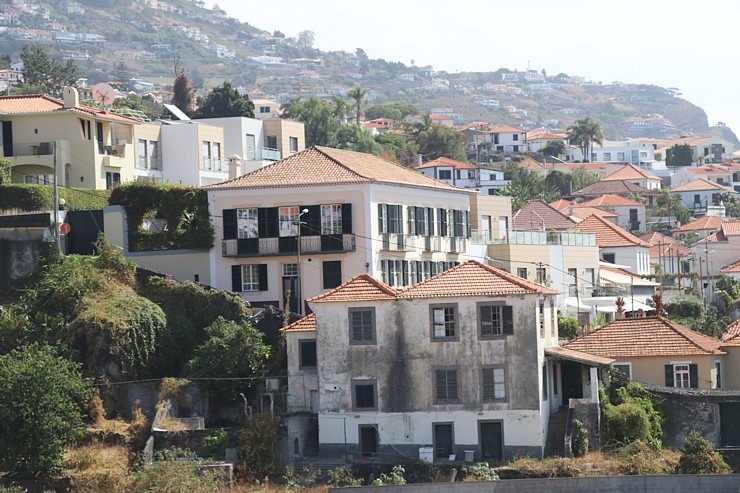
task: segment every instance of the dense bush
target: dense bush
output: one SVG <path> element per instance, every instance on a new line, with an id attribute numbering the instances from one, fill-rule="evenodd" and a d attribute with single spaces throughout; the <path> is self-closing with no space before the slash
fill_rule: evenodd
<path id="1" fill-rule="evenodd" d="M 568 339 L 575 339 L 578 335 L 578 322 L 575 317 L 571 317 L 565 316 L 558 312 L 557 320 L 558 324 L 558 332 L 560 337 L 564 337 Z"/>
<path id="2" fill-rule="evenodd" d="M 9 161 L 4 159 L 0 159 L 0 185 L 5 185 L 11 183 L 11 175 L 12 163 Z"/>
<path id="3" fill-rule="evenodd" d="M 0 184 L 0 210 L 45 211 L 53 209 L 53 187 L 48 185 L 22 184 Z M 60 187 L 59 191 L 60 199 L 64 199 L 65 203 L 64 208 L 70 210 L 101 210 L 108 204 L 109 190 L 73 189 Z"/>
<path id="4" fill-rule="evenodd" d="M 131 182 L 113 190 L 109 200 L 110 205 L 122 205 L 126 211 L 129 236 L 129 247 L 131 251 L 145 251 L 179 249 L 209 249 L 213 246 L 214 232 L 209 216 L 206 190 L 170 184 L 155 184 Z M 146 232 L 141 229 L 143 221 L 146 216 L 163 220 L 165 224 L 164 230 L 160 232 Z"/>
<path id="5" fill-rule="evenodd" d="M 683 474 L 730 474 L 731 470 L 722 457 L 714 448 L 710 442 L 702 437 L 693 429 L 687 436 L 682 450 L 682 454 L 677 465 L 677 472 Z"/>
<path id="6" fill-rule="evenodd" d="M 51 476 L 61 471 L 66 446 L 84 431 L 83 417 L 91 396 L 89 382 L 82 378 L 77 365 L 59 356 L 55 350 L 47 346 L 30 345 L 16 349 L 0 357 L 0 465 L 5 471 L 31 476 Z"/>
<path id="7" fill-rule="evenodd" d="M 675 461 L 670 457 L 640 440 L 637 440 L 618 449 L 616 455 L 622 460 L 618 470 L 619 474 L 632 475 L 647 475 L 670 474 L 675 471 Z"/>
<path id="8" fill-rule="evenodd" d="M 281 418 L 259 413 L 253 415 L 252 419 L 240 431 L 238 439 L 238 453 L 243 468 L 249 473 L 260 479 L 277 474 L 281 469 L 280 454 L 278 450 L 278 430 Z"/>
<path id="9" fill-rule="evenodd" d="M 469 467 L 463 468 L 463 472 L 465 473 L 464 481 L 498 481 L 499 477 L 495 470 L 486 462 L 481 462 Z"/>
<path id="10" fill-rule="evenodd" d="M 662 403 L 657 396 L 645 390 L 639 383 L 630 381 L 625 386 L 615 389 L 609 394 L 601 391 L 601 403 L 603 418 L 602 424 L 603 428 L 604 443 L 613 446 L 621 446 L 639 440 L 658 450 L 661 446 L 663 418 L 660 411 Z"/>
<path id="11" fill-rule="evenodd" d="M 573 431 L 572 442 L 572 452 L 575 457 L 583 457 L 588 451 L 589 444 L 588 435 L 588 431 L 580 420 L 574 419 L 572 422 Z"/>

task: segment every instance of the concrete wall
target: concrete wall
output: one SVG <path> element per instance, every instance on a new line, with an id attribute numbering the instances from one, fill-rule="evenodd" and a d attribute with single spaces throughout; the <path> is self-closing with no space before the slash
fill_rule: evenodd
<path id="1" fill-rule="evenodd" d="M 278 149 L 282 159 L 288 157 L 296 152 L 299 152 L 305 149 L 305 128 L 304 123 L 278 118 L 264 120 L 264 131 L 265 141 L 261 143 L 263 147 L 267 147 L 266 136 L 277 136 Z M 297 151 L 291 153 L 290 146 L 290 137 L 297 138 Z"/>
<path id="2" fill-rule="evenodd" d="M 505 196 L 492 196 L 477 194 L 470 197 L 470 203 L 471 221 L 472 229 L 482 231 L 482 216 L 490 216 L 491 220 L 491 224 L 490 239 L 504 238 L 508 232 L 500 227 L 500 223 L 499 218 L 506 217 L 509 226 L 512 222 L 511 197 Z"/>
<path id="3" fill-rule="evenodd" d="M 545 491 L 551 493 L 590 493 L 596 491 L 600 493 L 622 493 L 628 491 L 632 493 L 662 493 L 693 492 L 736 493 L 740 485 L 740 478 L 733 475 L 668 475 L 664 476 L 633 476 L 565 478 L 505 480 L 492 482 L 472 482 L 412 484 L 401 486 L 370 486 L 362 488 L 363 493 L 508 493 Z M 329 488 L 331 493 L 355 492 L 358 488 Z"/>

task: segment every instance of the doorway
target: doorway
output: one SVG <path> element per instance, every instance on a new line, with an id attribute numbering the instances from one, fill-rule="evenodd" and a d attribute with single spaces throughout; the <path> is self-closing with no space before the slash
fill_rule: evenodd
<path id="1" fill-rule="evenodd" d="M 433 442 L 435 459 L 448 459 L 453 453 L 454 436 L 453 435 L 453 423 L 433 423 Z"/>
<path id="2" fill-rule="evenodd" d="M 372 425 L 360 425 L 359 430 L 360 444 L 361 452 L 363 457 L 373 457 L 377 455 L 378 443 L 378 436 L 376 426 Z"/>
<path id="3" fill-rule="evenodd" d="M 561 365 L 562 391 L 562 405 L 567 406 L 570 398 L 578 399 L 583 398 L 582 368 L 580 364 L 569 362 L 562 362 Z"/>
<path id="4" fill-rule="evenodd" d="M 479 422 L 479 430 L 481 449 L 482 459 L 499 460 L 503 459 L 503 443 L 502 422 Z"/>

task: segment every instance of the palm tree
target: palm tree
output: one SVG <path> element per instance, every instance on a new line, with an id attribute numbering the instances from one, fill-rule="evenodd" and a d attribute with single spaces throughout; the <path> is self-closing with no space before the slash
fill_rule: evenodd
<path id="1" fill-rule="evenodd" d="M 593 143 L 601 145 L 604 139 L 603 133 L 599 123 L 588 116 L 587 118 L 576 120 L 575 124 L 567 128 L 568 136 L 570 143 L 577 145 L 582 152 L 584 162 L 589 162 L 593 151 Z"/>
<path id="2" fill-rule="evenodd" d="M 366 91 L 358 86 L 349 90 L 347 96 L 355 101 L 354 106 L 356 110 L 356 122 L 358 126 L 360 124 L 361 110 L 361 106 L 364 101 L 363 99 L 366 95 Z"/>

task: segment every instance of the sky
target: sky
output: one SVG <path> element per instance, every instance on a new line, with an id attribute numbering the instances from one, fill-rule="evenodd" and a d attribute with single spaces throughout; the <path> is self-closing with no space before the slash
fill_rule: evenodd
<path id="1" fill-rule="evenodd" d="M 616 1 L 594 0 L 452 0 L 376 0 L 372 2 L 349 3 L 332 0 L 279 0 L 274 6 L 238 0 L 219 0 L 217 4 L 231 16 L 267 31 L 279 30 L 287 36 L 296 37 L 300 31 L 309 30 L 315 32 L 315 47 L 327 51 L 364 49 L 370 58 L 381 58 L 419 66 L 432 65 L 436 70 L 457 71 L 494 71 L 500 68 L 546 70 L 548 74 L 566 73 L 605 83 L 617 81 L 679 88 L 682 97 L 706 110 L 710 126 L 722 120 L 740 136 L 740 66 L 736 57 L 740 44 L 740 31 L 736 24 L 740 16 L 740 3 L 736 0 L 622 0 Z"/>

